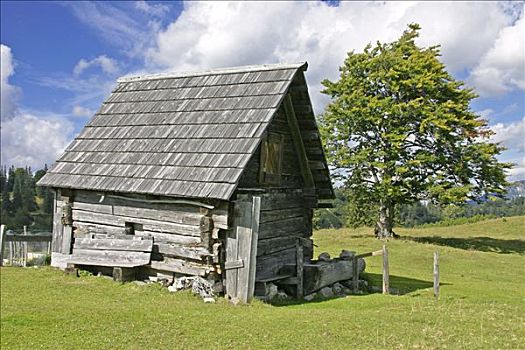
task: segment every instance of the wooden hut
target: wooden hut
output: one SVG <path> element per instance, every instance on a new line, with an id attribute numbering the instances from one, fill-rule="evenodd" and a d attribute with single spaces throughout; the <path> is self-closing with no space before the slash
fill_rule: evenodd
<path id="1" fill-rule="evenodd" d="M 298 265 L 312 258 L 312 213 L 322 199 L 332 199 L 334 194 L 304 75 L 307 63 L 242 67 L 196 73 L 168 74 L 120 78 L 117 86 L 98 111 L 37 185 L 53 187 L 56 191 L 52 252 L 52 264 L 64 267 L 66 263 L 110 269 L 115 273 L 127 276 L 166 274 L 198 275 L 223 285 L 228 296 L 248 301 L 253 293 L 254 280 L 263 283 L 288 277 L 282 273 L 282 266 Z"/>

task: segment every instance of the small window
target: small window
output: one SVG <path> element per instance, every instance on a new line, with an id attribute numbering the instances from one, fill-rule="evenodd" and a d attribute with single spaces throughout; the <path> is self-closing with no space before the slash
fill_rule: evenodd
<path id="1" fill-rule="evenodd" d="M 281 181 L 281 169 L 283 146 L 282 134 L 269 134 L 267 138 L 263 142 L 261 146 L 260 184 L 275 185 L 279 185 Z"/>
<path id="2" fill-rule="evenodd" d="M 129 222 L 125 222 L 125 234 L 128 235 L 134 235 L 135 233 L 135 227 L 134 223 Z"/>

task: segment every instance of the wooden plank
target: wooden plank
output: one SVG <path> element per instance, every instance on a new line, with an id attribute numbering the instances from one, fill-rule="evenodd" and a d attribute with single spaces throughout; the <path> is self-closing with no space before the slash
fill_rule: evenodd
<path id="1" fill-rule="evenodd" d="M 434 296 L 437 300 L 439 297 L 439 289 L 440 285 L 439 278 L 439 252 L 435 250 L 433 257 L 433 262 L 434 260 L 433 267 L 433 286 Z"/>
<path id="2" fill-rule="evenodd" d="M 382 282 L 383 280 L 382 286 L 383 294 L 389 294 L 389 270 L 388 251 L 386 245 L 383 245 L 383 254 L 382 252 L 383 258 L 383 277 Z"/>
<path id="3" fill-rule="evenodd" d="M 4 247 L 6 240 L 5 238 L 6 234 L 5 226 L 6 225 L 2 224 L 0 226 L 0 266 L 3 266 L 4 251 Z"/>
<path id="4" fill-rule="evenodd" d="M 91 223 L 87 223 L 78 221 L 74 221 L 73 225 L 74 227 L 74 236 L 77 237 L 87 236 L 93 234 L 106 234 L 121 235 L 125 233 L 124 227 L 106 225 Z"/>
<path id="5" fill-rule="evenodd" d="M 248 274 L 249 272 L 248 279 L 247 302 L 250 302 L 252 299 L 254 294 L 256 274 L 257 248 L 258 236 L 260 221 L 260 217 L 261 197 L 253 197 L 252 203 L 251 218 L 251 249 L 249 259 Z"/>
<path id="6" fill-rule="evenodd" d="M 304 293 L 303 278 L 303 261 L 304 257 L 303 252 L 303 248 L 300 240 L 297 240 L 296 253 L 296 275 L 297 281 L 296 296 L 297 300 L 302 298 Z"/>
<path id="7" fill-rule="evenodd" d="M 243 268 L 245 265 L 244 266 L 244 261 L 239 259 L 239 260 L 225 262 L 225 264 L 224 269 L 227 270 Z"/>
<path id="8" fill-rule="evenodd" d="M 72 226 L 68 225 L 63 225 L 63 233 L 62 242 L 61 253 L 64 254 L 71 254 L 72 244 L 73 235 Z"/>
<path id="9" fill-rule="evenodd" d="M 234 226 L 237 224 L 238 218 L 234 218 L 234 225 L 233 229 L 227 232 L 226 241 L 226 263 L 230 260 L 234 261 L 238 260 L 238 252 L 237 231 Z M 225 275 L 226 285 L 225 283 L 226 291 L 226 295 L 236 299 L 237 293 L 237 285 L 238 269 L 233 269 L 225 271 Z"/>
<path id="10" fill-rule="evenodd" d="M 270 255 L 266 255 L 257 257 L 256 272 L 256 280 L 258 281 L 280 275 L 280 269 L 286 264 L 292 264 L 295 268 L 296 260 L 296 246 L 291 247 L 291 248 L 274 253 Z"/>
<path id="11" fill-rule="evenodd" d="M 304 218 L 290 218 L 290 219 L 279 221 L 262 224 L 261 225 L 259 232 L 260 239 L 264 239 L 268 238 L 288 236 L 296 236 L 303 237 L 307 231 Z"/>
<path id="12" fill-rule="evenodd" d="M 299 217 L 304 217 L 305 213 L 305 209 L 297 207 L 296 208 L 292 208 L 276 210 L 270 210 L 262 211 L 261 214 L 260 223 L 262 224 L 275 221 L 292 218 Z"/>
<path id="13" fill-rule="evenodd" d="M 297 119 L 291 97 L 288 93 L 284 100 L 284 106 L 294 145 L 295 147 L 299 162 L 299 164 L 305 187 L 310 188 L 316 187 L 315 185 L 306 154 L 305 147 L 302 139 L 301 132 L 298 125 Z"/>
<path id="14" fill-rule="evenodd" d="M 145 202 L 141 200 L 137 201 L 132 198 L 115 197 L 110 195 L 104 196 L 95 192 L 87 191 L 79 191 L 75 199 L 74 208 L 89 211 L 135 217 L 192 225 L 198 225 L 201 215 L 199 206 L 186 204 L 170 203 Z M 99 201 L 103 198 L 102 202 Z"/>
<path id="15" fill-rule="evenodd" d="M 193 226 L 147 219 L 131 217 L 106 214 L 83 211 L 84 210 L 73 210 L 73 219 L 76 221 L 124 227 L 126 222 L 141 224 L 144 230 L 151 231 L 155 231 L 163 233 L 172 233 L 193 236 L 199 236 L 201 231 L 198 225 Z"/>
<path id="16" fill-rule="evenodd" d="M 60 253 L 62 252 L 62 248 L 63 226 L 61 221 L 62 211 L 62 207 L 55 198 L 54 205 L 53 224 L 53 231 L 52 248 L 52 252 Z M 55 191 L 55 197 L 56 199 L 57 195 Z"/>
<path id="17" fill-rule="evenodd" d="M 140 230 L 135 230 L 135 236 L 144 237 L 150 237 L 154 239 L 154 244 L 161 243 L 168 243 L 188 245 L 197 246 L 202 245 L 201 237 L 188 236 L 166 233 L 162 233 L 150 231 Z"/>
<path id="18" fill-rule="evenodd" d="M 111 250 L 100 250 L 78 249 L 74 249 L 73 254 L 69 260 L 69 262 L 79 265 L 111 266 L 129 267 L 149 264 L 151 255 L 150 253 L 142 252 L 135 252 Z"/>
<path id="19" fill-rule="evenodd" d="M 115 238 L 111 239 L 99 239 L 81 238 L 77 238 L 74 245 L 74 249 L 86 249 L 105 250 L 128 251 L 134 251 L 151 252 L 153 245 L 153 239 L 136 239 L 132 240 L 128 239 L 119 239 Z"/>
<path id="20" fill-rule="evenodd" d="M 188 262 L 183 260 L 170 259 L 166 259 L 163 261 L 151 261 L 150 266 L 151 268 L 162 271 L 166 271 L 180 273 L 189 275 L 200 276 L 205 276 L 214 269 L 210 266 L 201 266 L 189 264 Z"/>
<path id="21" fill-rule="evenodd" d="M 274 253 L 294 247 L 298 238 L 297 236 L 288 236 L 272 238 L 262 239 L 262 238 L 258 240 L 257 252 L 257 256 L 269 255 Z"/>
<path id="22" fill-rule="evenodd" d="M 165 256 L 172 257 L 178 257 L 191 259 L 196 260 L 201 260 L 208 256 L 214 256 L 207 249 L 200 247 L 196 247 L 188 246 L 173 244 L 159 243 L 153 244 L 153 252 L 161 254 Z"/>

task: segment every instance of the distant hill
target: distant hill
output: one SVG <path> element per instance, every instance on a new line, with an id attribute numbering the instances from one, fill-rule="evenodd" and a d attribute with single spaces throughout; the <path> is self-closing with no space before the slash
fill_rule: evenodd
<path id="1" fill-rule="evenodd" d="M 511 183 L 511 184 L 507 189 L 508 191 L 506 197 L 506 198 L 511 199 L 513 199 L 521 197 L 525 197 L 525 180 L 521 180 Z"/>

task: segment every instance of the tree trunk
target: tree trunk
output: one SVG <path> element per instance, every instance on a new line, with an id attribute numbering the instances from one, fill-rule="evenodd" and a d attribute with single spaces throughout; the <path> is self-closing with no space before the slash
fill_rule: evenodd
<path id="1" fill-rule="evenodd" d="M 394 236 L 393 229 L 393 225 L 394 207 L 392 203 L 388 201 L 381 200 L 379 210 L 379 219 L 376 224 L 375 233 L 376 237 L 381 239 L 382 238 L 390 238 Z"/>

